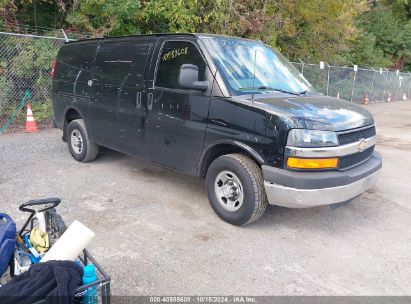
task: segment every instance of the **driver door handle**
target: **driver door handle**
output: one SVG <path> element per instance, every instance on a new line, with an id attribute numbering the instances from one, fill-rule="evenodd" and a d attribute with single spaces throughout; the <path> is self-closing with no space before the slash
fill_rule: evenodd
<path id="1" fill-rule="evenodd" d="M 148 93 L 147 102 L 147 109 L 148 111 L 152 111 L 153 107 L 153 93 Z"/>
<path id="2" fill-rule="evenodd" d="M 142 93 L 141 92 L 137 92 L 136 97 L 136 108 L 139 109 L 141 108 L 141 97 Z"/>

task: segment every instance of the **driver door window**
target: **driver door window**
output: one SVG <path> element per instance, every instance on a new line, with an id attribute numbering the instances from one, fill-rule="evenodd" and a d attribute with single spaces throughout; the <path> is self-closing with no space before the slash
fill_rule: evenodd
<path id="1" fill-rule="evenodd" d="M 198 50 L 195 45 L 189 42 L 179 41 L 168 41 L 164 43 L 159 60 L 157 75 L 155 83 L 156 87 L 161 87 L 175 89 L 184 89 L 178 84 L 179 71 L 182 64 L 191 64 L 196 65 L 199 69 L 199 79 L 200 81 L 204 80 L 206 65 Z"/>

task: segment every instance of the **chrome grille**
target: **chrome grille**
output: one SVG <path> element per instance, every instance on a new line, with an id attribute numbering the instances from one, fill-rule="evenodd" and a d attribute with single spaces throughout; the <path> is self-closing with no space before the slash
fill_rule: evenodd
<path id="1" fill-rule="evenodd" d="M 338 136 L 339 145 L 342 145 L 351 143 L 359 141 L 361 139 L 368 138 L 376 135 L 376 131 L 375 126 L 371 126 L 371 127 L 355 131 L 341 133 L 337 134 Z"/>

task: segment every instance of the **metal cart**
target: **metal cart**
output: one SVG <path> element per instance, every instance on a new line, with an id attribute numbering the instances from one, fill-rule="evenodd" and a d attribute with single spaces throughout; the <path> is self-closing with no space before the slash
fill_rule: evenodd
<path id="1" fill-rule="evenodd" d="M 19 210 L 21 211 L 30 213 L 30 215 L 18 234 L 23 238 L 25 234 L 29 233 L 36 224 L 36 213 L 44 213 L 46 224 L 46 228 L 49 238 L 51 247 L 65 231 L 67 227 L 60 215 L 57 214 L 56 208 L 62 201 L 58 198 L 45 198 L 47 199 L 31 200 L 19 206 Z M 99 264 L 85 248 L 82 253 L 78 258 L 82 265 L 86 265 L 90 263 L 94 264 L 96 271 L 97 281 L 89 284 L 78 287 L 75 293 L 75 303 L 82 303 L 82 297 L 88 288 L 96 286 L 98 298 L 98 303 L 106 304 L 110 304 L 111 300 L 110 279 L 108 275 Z M 10 266 L 10 274 L 12 278 L 14 275 L 14 258 L 12 258 Z M 40 301 L 35 303 L 38 304 L 46 302 L 44 301 Z"/>

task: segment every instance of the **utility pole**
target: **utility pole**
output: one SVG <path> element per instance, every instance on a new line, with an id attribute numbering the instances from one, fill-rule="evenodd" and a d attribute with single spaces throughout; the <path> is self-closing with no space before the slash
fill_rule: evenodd
<path id="1" fill-rule="evenodd" d="M 377 73 L 375 69 L 371 67 L 374 72 L 373 79 L 372 78 L 372 83 L 369 95 L 369 100 L 371 103 L 372 98 L 373 97 L 371 97 L 374 85 L 376 73 Z"/>
<path id="2" fill-rule="evenodd" d="M 36 4 L 36 0 L 33 0 L 33 12 L 34 18 L 35 30 L 35 34 L 37 34 L 38 33 L 37 28 L 37 13 Z"/>

